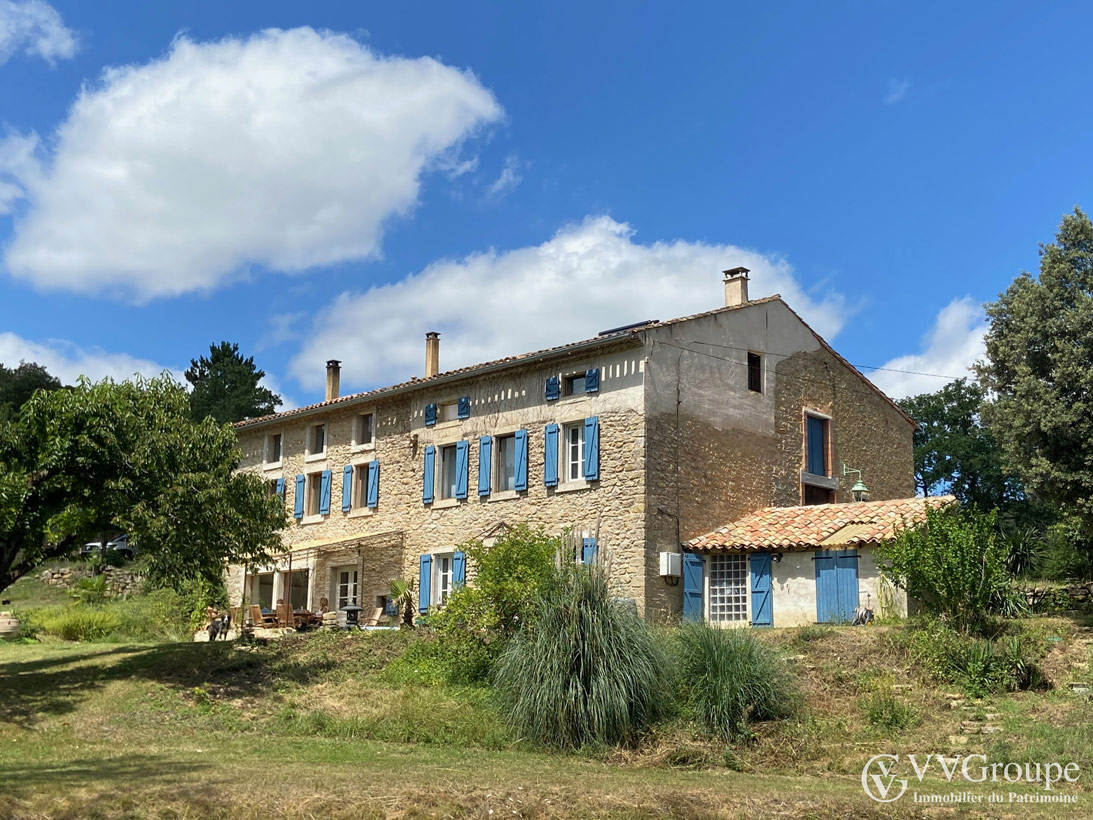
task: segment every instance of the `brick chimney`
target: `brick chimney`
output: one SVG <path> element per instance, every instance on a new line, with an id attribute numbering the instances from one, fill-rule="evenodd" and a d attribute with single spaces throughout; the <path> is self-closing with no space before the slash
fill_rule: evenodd
<path id="1" fill-rule="evenodd" d="M 725 306 L 738 306 L 749 302 L 748 293 L 749 270 L 745 267 L 738 267 L 723 271 L 724 277 L 725 299 Z"/>
<path id="2" fill-rule="evenodd" d="M 437 375 L 439 371 L 439 338 L 440 334 L 437 332 L 427 332 L 426 337 L 425 360 L 425 378 L 430 378 Z"/>
<path id="3" fill-rule="evenodd" d="M 326 362 L 326 386 L 325 401 L 329 401 L 339 398 L 340 384 L 340 361 L 331 359 Z"/>

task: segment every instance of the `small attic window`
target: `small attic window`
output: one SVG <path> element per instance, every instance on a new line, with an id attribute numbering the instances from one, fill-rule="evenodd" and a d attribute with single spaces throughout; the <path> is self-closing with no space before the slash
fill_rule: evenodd
<path id="1" fill-rule="evenodd" d="M 758 353 L 747 352 L 747 371 L 748 389 L 753 392 L 762 393 L 762 358 Z"/>

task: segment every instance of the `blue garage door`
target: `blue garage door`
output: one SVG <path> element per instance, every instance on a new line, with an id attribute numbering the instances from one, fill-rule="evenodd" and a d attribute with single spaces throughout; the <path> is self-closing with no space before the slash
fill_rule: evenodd
<path id="1" fill-rule="evenodd" d="M 816 587 L 817 597 L 817 620 L 822 623 L 835 623 L 852 622 L 858 603 L 858 554 L 851 550 L 817 551 L 815 558 Z"/>
<path id="2" fill-rule="evenodd" d="M 772 598 L 771 553 L 750 555 L 751 597 L 752 626 L 772 626 Z"/>

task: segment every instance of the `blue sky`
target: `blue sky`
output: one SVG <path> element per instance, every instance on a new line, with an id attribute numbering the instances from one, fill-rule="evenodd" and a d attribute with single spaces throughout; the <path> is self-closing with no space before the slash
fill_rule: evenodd
<path id="1" fill-rule="evenodd" d="M 342 358 L 347 390 L 380 386 L 422 372 L 424 331 L 442 331 L 442 369 L 585 337 L 614 325 L 718 306 L 721 268 L 752 267 L 752 295 L 780 292 L 853 363 L 959 376 L 981 351 L 981 302 L 993 298 L 1022 269 L 1036 270 L 1038 242 L 1050 240 L 1063 213 L 1091 202 L 1090 9 L 1078 4 L 787 3 L 783 4 L 401 4 L 252 2 L 92 3 L 0 0 L 0 362 L 36 359 L 66 379 L 178 370 L 221 338 L 241 343 L 292 405 L 320 399 L 324 359 Z M 943 379 L 866 371 L 893 396 L 938 388 Z"/>

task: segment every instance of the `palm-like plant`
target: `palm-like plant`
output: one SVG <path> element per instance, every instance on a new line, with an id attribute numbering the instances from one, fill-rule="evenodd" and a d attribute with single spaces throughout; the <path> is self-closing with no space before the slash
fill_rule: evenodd
<path id="1" fill-rule="evenodd" d="M 416 603 L 416 591 L 414 579 L 393 579 L 390 586 L 390 595 L 392 602 L 401 610 L 402 626 L 413 627 L 414 608 Z"/>

